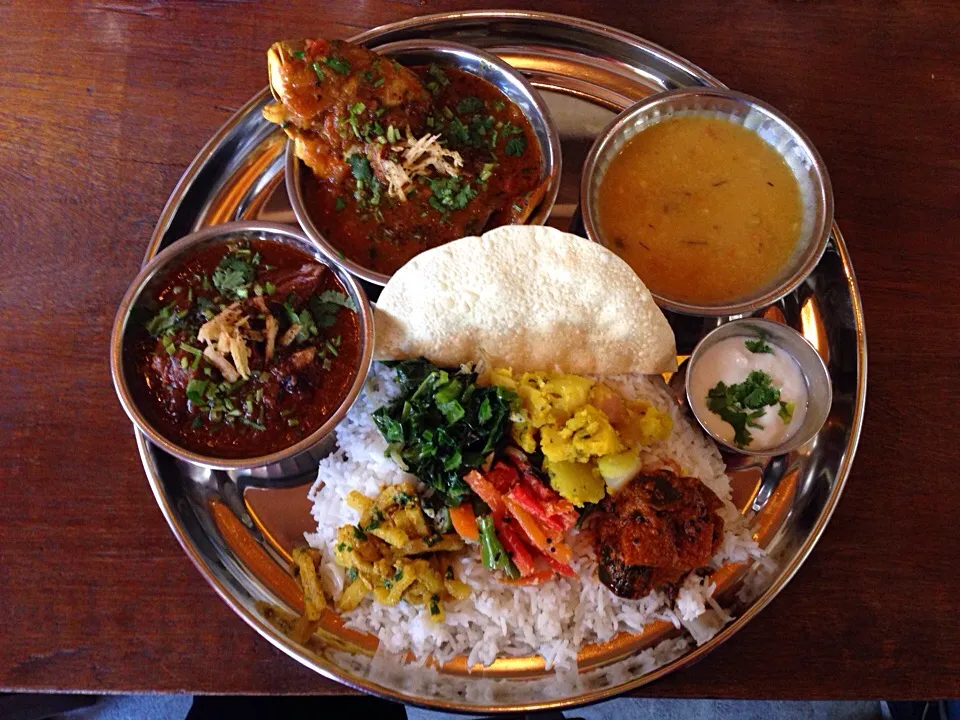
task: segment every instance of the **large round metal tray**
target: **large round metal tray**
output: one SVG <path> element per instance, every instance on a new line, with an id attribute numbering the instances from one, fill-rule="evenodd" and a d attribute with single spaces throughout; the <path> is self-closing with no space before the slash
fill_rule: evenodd
<path id="1" fill-rule="evenodd" d="M 732 457 L 728 462 L 736 502 L 771 559 L 764 567 L 727 566 L 716 575 L 718 601 L 736 619 L 702 646 L 667 623 L 654 623 L 640 636 L 624 635 L 580 652 L 580 673 L 561 676 L 545 670 L 539 657 L 500 660 L 491 667 L 468 672 L 464 661 L 438 670 L 391 663 L 374 656 L 375 640 L 343 629 L 334 617 L 302 645 L 282 631 L 283 620 L 302 608 L 302 597 L 287 570 L 288 552 L 312 526 L 306 492 L 315 475 L 314 465 L 271 467 L 252 476 L 200 470 L 175 461 L 138 435 L 139 451 L 155 497 L 182 547 L 222 598 L 261 635 L 302 664 L 353 687 L 401 701 L 478 712 L 560 707 L 599 700 L 654 680 L 691 663 L 735 634 L 784 587 L 810 552 L 834 510 L 853 460 L 864 413 L 867 353 L 862 309 L 849 255 L 837 227 L 817 269 L 796 292 L 763 312 L 801 330 L 827 361 L 835 390 L 830 419 L 816 438 L 793 454 L 765 461 Z M 428 16 L 375 29 L 353 38 L 372 47 L 397 40 L 426 37 L 460 41 L 490 50 L 526 74 L 547 100 L 562 137 L 564 177 L 550 225 L 575 228 L 580 169 L 594 137 L 618 111 L 654 92 L 684 86 L 720 86 L 720 82 L 687 61 L 643 39 L 595 23 L 545 13 L 477 11 Z M 173 191 L 152 237 L 145 260 L 176 239 L 200 227 L 239 219 L 295 222 L 283 189 L 284 135 L 259 114 L 269 95 L 266 89 L 251 99 L 203 148 Z M 671 316 L 681 354 L 718 320 Z"/>

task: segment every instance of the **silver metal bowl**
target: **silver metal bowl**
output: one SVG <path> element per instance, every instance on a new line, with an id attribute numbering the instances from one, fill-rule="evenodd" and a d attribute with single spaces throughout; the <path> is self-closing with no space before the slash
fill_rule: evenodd
<path id="1" fill-rule="evenodd" d="M 596 207 L 598 190 L 609 164 L 629 140 L 645 129 L 672 117 L 693 115 L 719 117 L 733 122 L 755 132 L 785 160 L 798 183 L 803 209 L 800 234 L 795 250 L 778 276 L 749 296 L 727 304 L 698 305 L 653 293 L 659 305 L 675 312 L 704 316 L 743 316 L 764 308 L 794 291 L 815 268 L 827 245 L 833 221 L 833 193 L 826 167 L 812 143 L 788 118 L 766 103 L 750 96 L 723 88 L 693 88 L 659 93 L 640 101 L 623 112 L 598 136 L 585 161 L 581 183 L 580 200 L 583 220 L 588 238 L 605 245 L 599 226 Z"/>
<path id="2" fill-rule="evenodd" d="M 547 179 L 548 186 L 543 198 L 527 222 L 532 225 L 544 225 L 552 210 L 560 187 L 561 171 L 561 152 L 559 135 L 544 101 L 533 87 L 522 75 L 496 56 L 477 48 L 457 43 L 437 40 L 408 40 L 371 47 L 379 54 L 390 57 L 406 67 L 434 63 L 442 67 L 453 67 L 480 77 L 494 85 L 519 107 L 530 123 L 540 145 L 541 153 L 541 177 Z M 315 225 L 306 207 L 303 196 L 303 177 L 310 171 L 295 154 L 293 143 L 288 141 L 285 162 L 285 175 L 288 197 L 297 220 L 307 235 L 330 261 L 356 276 L 376 285 L 385 286 L 391 276 L 375 272 L 343 256 L 335 244 L 330 242 Z"/>
<path id="3" fill-rule="evenodd" d="M 311 450 L 332 439 L 335 428 L 359 396 L 370 367 L 374 342 L 373 317 L 366 295 L 356 279 L 328 262 L 301 231 L 290 226 L 266 222 L 233 222 L 205 228 L 180 239 L 160 253 L 141 270 L 123 298 L 116 316 L 111 337 L 111 370 L 114 386 L 124 410 L 140 431 L 163 450 L 185 461 L 210 469 L 240 471 L 257 469 L 309 455 Z M 150 298 L 167 276 L 187 255 L 200 248 L 242 238 L 264 240 L 285 244 L 303 251 L 330 268 L 357 306 L 359 322 L 360 358 L 351 387 L 338 409 L 322 426 L 290 447 L 268 455 L 245 458 L 225 458 L 203 455 L 183 448 L 160 433 L 148 420 L 137 405 L 131 390 L 131 368 L 123 361 L 129 334 L 139 318 L 158 309 Z"/>
<path id="4" fill-rule="evenodd" d="M 771 457 L 788 454 L 814 439 L 827 420 L 833 401 L 832 383 L 826 364 L 817 350 L 801 333 L 782 323 L 759 318 L 747 318 L 723 324 L 706 335 L 697 345 L 687 362 L 685 387 L 688 404 L 692 413 L 706 433 L 720 445 L 729 450 L 740 454 L 761 457 Z M 707 423 L 699 416 L 696 405 L 691 396 L 691 382 L 696 372 L 699 359 L 711 347 L 723 340 L 733 337 L 754 338 L 758 336 L 768 337 L 771 343 L 782 349 L 796 361 L 803 375 L 806 386 L 808 403 L 804 420 L 798 429 L 781 444 L 764 450 L 754 450 L 739 447 L 728 442 L 712 431 Z"/>

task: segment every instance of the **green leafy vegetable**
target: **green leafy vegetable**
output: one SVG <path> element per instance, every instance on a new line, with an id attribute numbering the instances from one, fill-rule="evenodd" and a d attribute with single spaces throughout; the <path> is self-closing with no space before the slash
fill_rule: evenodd
<path id="1" fill-rule="evenodd" d="M 379 408 L 374 414 L 375 423 L 390 446 L 389 453 L 406 465 L 408 470 L 434 489 L 442 502 L 450 506 L 457 506 L 470 489 L 462 478 L 467 471 L 480 467 L 489 453 L 500 447 L 505 439 L 509 414 L 517 396 L 500 386 L 481 387 L 476 385 L 476 373 L 452 373 L 437 367 L 422 359 L 399 362 L 394 366 L 402 389 L 401 394 L 389 405 Z"/>
<path id="2" fill-rule="evenodd" d="M 323 63 L 339 74 L 348 74 L 351 70 L 351 65 L 346 59 L 333 56 L 323 58 Z"/>
<path id="3" fill-rule="evenodd" d="M 513 578 L 519 577 L 519 572 L 507 553 L 496 534 L 492 517 L 487 514 L 477 518 L 477 523 L 480 537 L 481 557 L 484 567 L 490 570 L 503 569 L 508 577 Z"/>
<path id="4" fill-rule="evenodd" d="M 323 82 L 324 78 L 323 70 L 319 62 L 316 62 L 311 63 L 311 67 L 314 71 L 318 79 L 318 82 Z"/>
<path id="5" fill-rule="evenodd" d="M 751 371 L 744 382 L 728 385 L 720 381 L 707 392 L 707 408 L 733 427 L 735 432 L 734 439 L 739 448 L 748 446 L 753 439 L 749 431 L 750 427 L 758 428 L 762 426 L 756 421 L 764 415 L 766 406 L 775 406 L 780 400 L 780 390 L 772 386 L 772 378 L 764 371 Z"/>
<path id="6" fill-rule="evenodd" d="M 772 347 L 762 337 L 755 339 L 747 339 L 745 342 L 745 346 L 750 352 L 758 354 L 769 354 L 773 352 Z"/>
<path id="7" fill-rule="evenodd" d="M 215 287 L 221 295 L 231 300 L 242 299 L 248 297 L 249 287 L 253 280 L 255 272 L 253 262 L 244 255 L 234 252 L 228 252 L 223 257 L 214 272 L 212 278 Z"/>

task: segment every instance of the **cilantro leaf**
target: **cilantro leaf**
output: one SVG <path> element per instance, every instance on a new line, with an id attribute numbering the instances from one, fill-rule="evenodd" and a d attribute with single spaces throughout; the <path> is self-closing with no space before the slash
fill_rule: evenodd
<path id="1" fill-rule="evenodd" d="M 526 138 L 522 135 L 515 135 L 507 139 L 505 146 L 505 151 L 508 156 L 520 157 L 524 154 L 526 147 Z"/>
<path id="2" fill-rule="evenodd" d="M 762 338 L 756 339 L 746 339 L 745 344 L 746 348 L 751 352 L 757 354 L 764 354 L 762 353 L 772 354 L 773 351 L 771 346 Z"/>
<path id="3" fill-rule="evenodd" d="M 325 303 L 332 303 L 346 308 L 355 312 L 359 309 L 353 299 L 347 294 L 334 290 L 326 290 L 318 296 L 319 301 Z"/>
<path id="4" fill-rule="evenodd" d="M 357 180 L 366 183 L 372 183 L 376 181 L 371 168 L 369 161 L 366 156 L 356 153 L 349 157 L 349 162 L 351 166 L 353 177 Z"/>
<path id="5" fill-rule="evenodd" d="M 231 252 L 224 255 L 214 272 L 212 278 L 213 284 L 220 294 L 231 300 L 242 299 L 248 297 L 250 284 L 253 280 L 255 272 L 252 263 L 243 256 Z"/>
<path id="6" fill-rule="evenodd" d="M 456 110 L 458 114 L 466 114 L 479 112 L 481 110 L 485 107 L 484 102 L 479 98 L 475 96 L 466 96 L 457 103 Z"/>
<path id="7" fill-rule="evenodd" d="M 763 427 L 756 421 L 764 415 L 766 407 L 777 405 L 780 401 L 780 390 L 772 386 L 772 378 L 764 371 L 751 371 L 743 382 L 727 386 L 722 380 L 707 392 L 706 402 L 708 409 L 734 428 L 734 442 L 740 447 L 747 447 L 753 439 L 749 429 Z"/>
<path id="8" fill-rule="evenodd" d="M 477 195 L 477 191 L 472 188 L 469 182 L 462 184 L 458 178 L 445 177 L 429 181 L 429 185 L 432 195 L 430 199 L 430 205 L 443 214 L 447 214 L 451 211 L 463 209 Z"/>

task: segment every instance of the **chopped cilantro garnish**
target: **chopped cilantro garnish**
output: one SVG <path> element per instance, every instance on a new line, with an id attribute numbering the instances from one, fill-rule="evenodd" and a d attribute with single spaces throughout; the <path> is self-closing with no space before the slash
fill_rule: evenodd
<path id="1" fill-rule="evenodd" d="M 292 53 L 292 56 L 299 59 L 305 59 L 305 53 L 302 51 L 297 51 Z"/>
<path id="2" fill-rule="evenodd" d="M 435 63 L 431 63 L 428 68 L 428 75 L 434 80 L 438 87 L 448 85 L 450 82 L 443 70 L 437 65 Z"/>
<path id="3" fill-rule="evenodd" d="M 443 214 L 447 214 L 451 211 L 463 209 L 477 195 L 477 191 L 473 189 L 469 183 L 463 183 L 457 178 L 446 177 L 428 181 L 432 195 L 429 201 L 431 206 Z"/>
<path id="4" fill-rule="evenodd" d="M 456 109 L 457 113 L 462 114 L 475 113 L 480 111 L 485 107 L 484 102 L 479 98 L 475 96 L 466 96 L 457 103 Z"/>
<path id="5" fill-rule="evenodd" d="M 339 74 L 348 74 L 351 70 L 351 65 L 346 59 L 332 56 L 323 59 L 323 63 Z"/>
<path id="6" fill-rule="evenodd" d="M 772 347 L 762 338 L 755 339 L 746 339 L 745 344 L 746 348 L 751 352 L 756 354 L 771 353 L 773 352 Z"/>
<path id="7" fill-rule="evenodd" d="M 342 211 L 346 207 L 346 203 L 341 197 L 337 197 L 335 203 L 335 210 Z"/>
<path id="8" fill-rule="evenodd" d="M 358 577 L 358 571 L 354 566 L 348 569 L 346 574 L 349 581 L 354 582 Z"/>
<path id="9" fill-rule="evenodd" d="M 173 330 L 177 328 L 180 323 L 187 314 L 187 310 L 174 310 L 175 301 L 162 308 L 151 320 L 146 323 L 145 328 L 152 336 L 157 337 L 166 334 L 171 334 Z"/>
<path id="10" fill-rule="evenodd" d="M 371 183 L 376 182 L 369 161 L 366 156 L 359 154 L 350 155 L 349 162 L 352 169 L 352 176 L 358 181 L 366 183 Z"/>
<path id="11" fill-rule="evenodd" d="M 249 293 L 249 287 L 254 277 L 254 270 L 253 263 L 241 255 L 235 252 L 229 252 L 224 255 L 213 274 L 213 284 L 221 295 L 231 300 L 246 298 Z"/>
<path id="12" fill-rule="evenodd" d="M 209 384 L 209 380 L 199 380 L 195 379 L 189 381 L 186 388 L 186 397 L 192 402 L 198 404 L 203 401 L 203 396 Z"/>
<path id="13" fill-rule="evenodd" d="M 468 143 L 470 140 L 470 132 L 460 119 L 455 117 L 451 119 L 447 126 L 448 132 L 446 136 L 449 142 L 455 146 Z"/>
<path id="14" fill-rule="evenodd" d="M 508 156 L 521 157 L 526 149 L 526 138 L 522 135 L 515 135 L 508 138 L 505 145 L 505 151 Z"/>
<path id="15" fill-rule="evenodd" d="M 780 391 L 771 385 L 772 379 L 768 374 L 762 371 L 751 371 L 745 381 L 731 385 L 719 382 L 707 393 L 707 407 L 735 429 L 734 441 L 740 447 L 746 447 L 753 440 L 748 428 L 763 427 L 756 421 L 763 416 L 766 407 L 776 405 L 780 399 Z"/>

